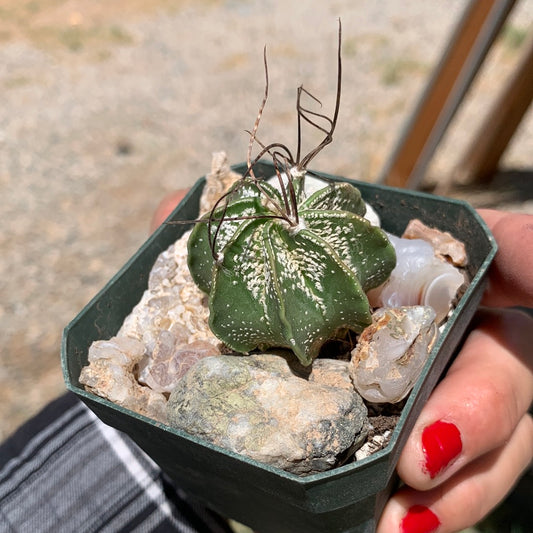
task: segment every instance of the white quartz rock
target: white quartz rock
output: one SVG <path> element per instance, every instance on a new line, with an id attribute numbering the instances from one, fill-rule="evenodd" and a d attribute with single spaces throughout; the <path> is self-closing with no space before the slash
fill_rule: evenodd
<path id="1" fill-rule="evenodd" d="M 372 323 L 361 334 L 356 347 L 351 353 L 350 372 L 355 387 L 359 394 L 369 402 L 378 403 L 396 403 L 405 398 L 418 378 L 438 335 L 434 310 L 426 305 L 395 308 L 381 308 L 373 314 Z"/>
<path id="2" fill-rule="evenodd" d="M 141 341 L 145 344 L 147 353 L 151 355 L 155 347 L 161 331 L 170 330 L 179 336 L 179 341 L 184 344 L 188 344 L 198 341 L 205 341 L 217 346 L 220 342 L 213 334 L 208 325 L 209 312 L 206 302 L 206 296 L 196 285 L 192 279 L 187 264 L 187 242 L 190 232 L 186 232 L 179 240 L 160 255 L 151 271 L 148 288 L 144 293 L 140 301 L 123 323 L 118 335 L 130 337 Z"/>
<path id="3" fill-rule="evenodd" d="M 383 448 L 390 439 L 391 431 L 387 430 L 381 435 L 376 435 L 371 438 L 360 448 L 356 451 L 355 456 L 356 460 L 359 461 L 368 457 L 375 453 Z"/>
<path id="4" fill-rule="evenodd" d="M 84 385 L 86 389 L 121 406 L 162 422 L 166 422 L 166 397 L 161 394 L 139 384 L 135 378 L 134 370 L 144 355 L 144 346 L 140 341 L 125 337 L 114 337 L 108 340 L 94 341 L 89 349 L 88 358 L 89 365 L 83 368 L 80 375 L 80 383 Z"/>
<path id="5" fill-rule="evenodd" d="M 155 391 L 169 394 L 188 370 L 204 357 L 220 355 L 220 350 L 210 342 L 200 340 L 190 343 L 180 343 L 179 338 L 171 331 L 164 330 L 160 332 L 152 356 L 145 359 L 140 366 L 139 377 L 139 382 L 148 386 Z"/>
<path id="6" fill-rule="evenodd" d="M 211 172 L 206 175 L 206 183 L 200 201 L 200 216 L 210 211 L 222 195 L 237 181 L 243 177 L 232 170 L 228 163 L 226 153 L 223 151 L 212 153 Z"/>

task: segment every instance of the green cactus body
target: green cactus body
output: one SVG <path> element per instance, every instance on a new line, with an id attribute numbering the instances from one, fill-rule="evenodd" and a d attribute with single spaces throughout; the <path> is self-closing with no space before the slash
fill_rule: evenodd
<path id="1" fill-rule="evenodd" d="M 349 183 L 331 183 L 305 199 L 302 178 L 293 180 L 297 210 L 289 216 L 280 206 L 288 204 L 278 191 L 267 183 L 245 178 L 234 188 L 227 206 L 218 208 L 195 226 L 188 242 L 188 265 L 194 280 L 200 288 L 209 294 L 210 326 L 214 334 L 232 349 L 241 352 L 248 352 L 256 348 L 282 347 L 291 349 L 306 367 L 316 358 L 322 345 L 339 331 L 347 329 L 359 332 L 371 323 L 370 309 L 365 291 L 382 283 L 388 278 L 395 264 L 395 252 L 383 231 L 363 219 L 366 208 L 358 190 Z"/>

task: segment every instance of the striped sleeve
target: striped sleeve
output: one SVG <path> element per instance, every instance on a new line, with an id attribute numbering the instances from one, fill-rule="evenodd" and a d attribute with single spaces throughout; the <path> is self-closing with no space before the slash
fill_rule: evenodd
<path id="1" fill-rule="evenodd" d="M 127 532 L 232 533 L 226 521 L 190 498 L 176 487 L 161 471 L 157 465 L 125 435 L 104 424 L 70 392 L 50 404 L 0 446 L 0 530 L 11 533 L 34 531 L 45 532 Z"/>

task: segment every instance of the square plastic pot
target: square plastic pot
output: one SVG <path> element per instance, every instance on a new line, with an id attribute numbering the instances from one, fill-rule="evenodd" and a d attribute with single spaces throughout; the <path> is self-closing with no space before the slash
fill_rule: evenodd
<path id="1" fill-rule="evenodd" d="M 381 218 L 383 229 L 400 236 L 410 219 L 418 218 L 428 225 L 447 231 L 465 243 L 469 259 L 468 272 L 471 282 L 433 349 L 422 374 L 410 395 L 387 447 L 368 458 L 326 472 L 305 477 L 300 477 L 235 454 L 123 408 L 84 390 L 79 381 L 80 370 L 87 364 L 88 347 L 96 340 L 109 338 L 115 334 L 145 291 L 150 270 L 158 255 L 183 234 L 190 226 L 163 224 L 96 296 L 64 330 L 62 348 L 62 365 L 67 388 L 75 393 L 103 421 L 128 435 L 181 487 L 221 514 L 248 525 L 261 533 L 340 533 L 373 531 L 386 501 L 397 482 L 395 467 L 402 448 L 422 407 L 452 358 L 478 305 L 483 292 L 485 275 L 496 250 L 496 244 L 484 222 L 467 203 L 421 193 L 352 181 L 360 190 L 365 200 L 373 206 Z M 190 220 L 196 218 L 202 188 L 206 181 L 201 178 L 167 220 Z M 274 174 L 273 165 L 261 162 L 255 169 L 256 175 L 268 177 Z M 244 173 L 246 164 L 233 166 L 237 172 Z M 323 175 L 341 181 L 351 181 L 337 176 Z"/>

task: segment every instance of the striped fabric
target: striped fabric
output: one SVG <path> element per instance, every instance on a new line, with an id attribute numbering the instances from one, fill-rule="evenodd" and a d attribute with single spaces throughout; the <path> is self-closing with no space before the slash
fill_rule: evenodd
<path id="1" fill-rule="evenodd" d="M 232 533 L 225 521 L 183 494 L 139 448 L 126 436 L 99 421 L 73 394 L 68 393 L 50 404 L 39 414 L 23 426 L 0 447 L 0 532 L 18 533 L 39 532 L 61 533 L 104 532 L 128 532 Z"/>

